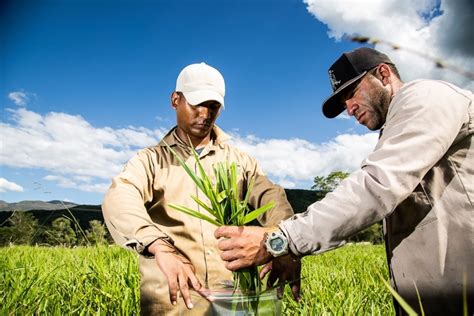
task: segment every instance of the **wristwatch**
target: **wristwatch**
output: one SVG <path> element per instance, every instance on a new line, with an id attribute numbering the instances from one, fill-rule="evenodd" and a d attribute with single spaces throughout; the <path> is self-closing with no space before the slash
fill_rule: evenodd
<path id="1" fill-rule="evenodd" d="M 277 229 L 267 232 L 266 235 L 265 244 L 267 252 L 271 254 L 273 257 L 277 257 L 282 256 L 288 254 L 288 240 L 287 238 L 279 228 L 275 228 Z"/>

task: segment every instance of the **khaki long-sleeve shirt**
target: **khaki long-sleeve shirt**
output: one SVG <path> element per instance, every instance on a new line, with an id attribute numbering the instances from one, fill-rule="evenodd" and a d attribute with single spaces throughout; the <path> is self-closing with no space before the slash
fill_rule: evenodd
<path id="1" fill-rule="evenodd" d="M 144 314 L 175 314 L 185 310 L 181 299 L 177 300 L 180 306 L 174 307 L 170 304 L 167 281 L 154 260 L 146 251 L 148 245 L 161 237 L 170 241 L 178 251 L 191 261 L 196 270 L 196 276 L 203 285 L 213 289 L 220 289 L 226 283 L 232 282 L 232 273 L 225 268 L 219 252 L 214 234 L 216 226 L 185 214 L 169 207 L 168 203 L 182 205 L 209 215 L 206 210 L 202 209 L 191 198 L 192 194 L 205 201 L 204 193 L 200 192 L 162 140 L 157 146 L 144 149 L 128 162 L 122 172 L 114 178 L 112 184 L 105 197 L 102 207 L 106 223 L 116 243 L 138 252 L 141 276 L 141 307 Z M 225 161 L 237 163 L 240 171 L 238 177 L 239 188 L 243 198 L 249 180 L 253 177 L 255 182 L 248 202 L 253 208 L 257 208 L 271 201 L 275 202 L 275 207 L 261 216 L 258 220 L 262 226 L 275 225 L 294 214 L 282 188 L 270 182 L 260 169 L 254 158 L 225 143 L 230 137 L 216 126 L 212 132 L 212 140 L 199 155 L 200 161 L 209 176 L 213 177 L 212 166 L 216 163 Z M 178 137 L 174 128 L 164 137 L 164 141 L 180 155 L 192 169 L 196 170 L 196 163 L 189 147 Z M 204 313 L 194 309 L 194 314 Z"/>

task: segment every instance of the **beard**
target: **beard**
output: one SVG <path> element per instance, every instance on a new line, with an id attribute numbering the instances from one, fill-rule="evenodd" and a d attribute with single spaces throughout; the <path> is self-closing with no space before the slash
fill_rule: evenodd
<path id="1" fill-rule="evenodd" d="M 373 131 L 378 130 L 385 124 L 386 118 L 391 100 L 391 96 L 389 92 L 382 87 L 374 84 L 373 90 L 369 93 L 370 99 L 370 103 L 372 110 L 371 117 L 369 121 L 366 125 L 369 129 Z"/>

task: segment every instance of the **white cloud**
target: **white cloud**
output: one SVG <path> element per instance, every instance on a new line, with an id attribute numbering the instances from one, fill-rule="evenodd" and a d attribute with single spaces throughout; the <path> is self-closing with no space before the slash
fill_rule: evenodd
<path id="1" fill-rule="evenodd" d="M 285 187 L 289 188 L 294 187 L 309 188 L 314 177 L 318 175 L 326 175 L 333 171 L 342 171 L 351 172 L 359 168 L 362 161 L 374 148 L 378 138 L 378 134 L 374 133 L 369 133 L 364 135 L 348 134 L 339 135 L 334 139 L 327 143 L 319 144 L 314 144 L 302 139 L 260 139 L 253 136 L 248 136 L 243 138 L 238 135 L 234 134 L 232 143 L 242 150 L 248 153 L 257 159 L 265 173 L 276 182 Z"/>
<path id="2" fill-rule="evenodd" d="M 83 117 L 60 113 L 39 114 L 23 108 L 10 110 L 12 123 L 0 123 L 0 133 L 3 137 L 0 141 L 0 165 L 18 168 L 37 168 L 46 170 L 49 174 L 42 179 L 54 182 L 60 187 L 100 193 L 105 192 L 109 185 L 112 177 L 119 173 L 125 163 L 140 149 L 157 143 L 166 131 L 162 128 L 151 130 L 141 127 L 130 127 L 118 129 L 93 127 Z M 254 136 L 242 137 L 234 130 L 232 143 L 256 158 L 266 173 L 274 181 L 287 188 L 309 188 L 314 177 L 318 175 L 326 175 L 335 170 L 352 171 L 358 168 L 362 160 L 373 148 L 377 140 L 377 134 L 369 133 L 364 135 L 348 134 L 339 135 L 328 143 L 314 144 L 302 139 L 260 139 Z"/>
<path id="3" fill-rule="evenodd" d="M 11 182 L 4 178 L 0 178 L 0 192 L 13 191 L 19 192 L 23 192 L 24 191 L 23 187 L 13 182 Z"/>
<path id="4" fill-rule="evenodd" d="M 87 192 L 105 193 L 110 185 L 110 181 L 104 182 L 97 182 L 101 179 L 95 179 L 91 177 L 77 176 L 71 175 L 67 176 L 49 175 L 43 178 L 44 180 L 51 181 L 55 182 L 59 187 L 72 189 L 76 189 Z"/>
<path id="5" fill-rule="evenodd" d="M 8 94 L 8 98 L 13 101 L 16 105 L 21 106 L 26 106 L 31 100 L 31 99 L 35 97 L 35 94 L 31 93 L 23 92 L 18 92 L 20 91 L 16 92 L 11 92 Z"/>
<path id="6" fill-rule="evenodd" d="M 438 58 L 444 62 L 468 70 L 474 69 L 474 46 L 472 42 L 474 35 L 472 24 L 474 8 L 474 2 L 470 0 L 442 1 L 438 9 L 436 0 L 421 0 L 417 1 L 407 0 L 341 0 L 337 1 L 317 0 L 305 0 L 308 11 L 329 27 L 328 35 L 336 39 L 340 39 L 345 35 L 362 35 L 396 44 L 404 48 L 410 49 L 425 55 Z M 474 90 L 474 81 L 451 70 L 437 68 L 435 63 L 431 60 L 411 53 L 407 50 L 392 50 L 390 46 L 382 43 L 377 44 L 375 48 L 387 53 L 397 65 L 403 78 L 407 81 L 419 78 L 429 78 L 447 80 L 467 89 Z M 441 15 L 433 17 L 433 11 L 442 11 Z"/>
<path id="7" fill-rule="evenodd" d="M 40 168 L 48 171 L 52 174 L 45 179 L 53 181 L 64 187 L 76 187 L 85 191 L 105 190 L 110 178 L 118 173 L 125 162 L 135 154 L 138 149 L 156 144 L 165 131 L 161 129 L 152 130 L 141 127 L 137 128 L 130 126 L 126 128 L 114 129 L 107 127 L 102 128 L 92 127 L 83 117 L 60 113 L 49 113 L 44 115 L 33 112 L 23 108 L 10 110 L 12 123 L 0 122 L 0 133 L 2 137 L 0 141 L 0 165 L 19 168 Z"/>
<path id="8" fill-rule="evenodd" d="M 16 105 L 21 106 L 25 106 L 29 100 L 25 93 L 21 92 L 12 92 L 8 94 L 9 99 L 13 101 Z"/>

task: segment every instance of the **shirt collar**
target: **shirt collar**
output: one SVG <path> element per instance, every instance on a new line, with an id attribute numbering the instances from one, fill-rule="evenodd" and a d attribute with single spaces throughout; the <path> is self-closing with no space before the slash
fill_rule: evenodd
<path id="1" fill-rule="evenodd" d="M 214 125 L 211 131 L 211 141 L 208 145 L 210 145 L 211 149 L 222 144 L 223 143 L 231 139 L 231 136 L 226 133 L 216 125 Z M 180 139 L 177 134 L 177 126 L 175 126 L 165 135 L 159 143 L 159 146 L 166 147 L 165 141 L 170 147 L 175 146 L 179 144 L 186 146 L 188 145 Z"/>

